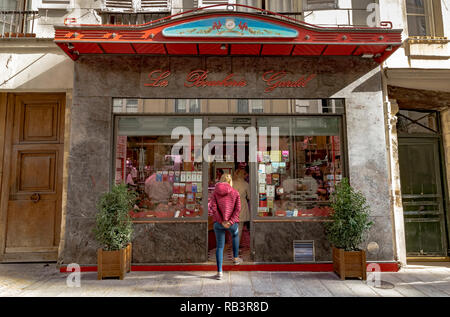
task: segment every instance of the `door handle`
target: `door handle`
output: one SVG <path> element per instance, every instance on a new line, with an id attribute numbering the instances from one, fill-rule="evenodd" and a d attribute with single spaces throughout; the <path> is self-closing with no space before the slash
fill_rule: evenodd
<path id="1" fill-rule="evenodd" d="M 40 195 L 37 193 L 35 193 L 31 195 L 30 198 L 34 203 L 35 203 L 39 202 L 40 198 Z"/>

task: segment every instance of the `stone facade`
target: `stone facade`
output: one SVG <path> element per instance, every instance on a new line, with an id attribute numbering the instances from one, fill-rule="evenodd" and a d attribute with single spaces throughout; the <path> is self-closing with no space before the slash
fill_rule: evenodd
<path id="1" fill-rule="evenodd" d="M 64 263 L 96 264 L 96 244 L 92 231 L 96 210 L 95 205 L 100 194 L 108 190 L 113 181 L 113 132 L 112 98 L 302 98 L 346 98 L 345 133 L 347 155 L 346 162 L 351 184 L 366 194 L 372 209 L 372 215 L 375 224 L 366 242 L 377 242 L 380 248 L 377 254 L 369 254 L 369 260 L 393 261 L 394 257 L 392 218 L 390 205 L 384 111 L 379 66 L 372 61 L 354 57 L 288 57 L 160 57 L 82 56 L 75 64 L 73 99 L 71 110 L 70 141 L 65 240 L 60 261 Z M 207 253 L 206 223 L 152 223 L 148 224 L 136 224 L 133 259 L 137 263 L 184 263 L 205 262 Z M 256 223 L 254 230 L 254 252 L 256 261 L 279 262 L 292 262 L 292 239 L 316 239 L 316 261 L 331 261 L 331 252 L 323 232 L 323 223 L 288 222 L 284 223 Z M 188 73 L 198 69 L 208 70 L 208 80 L 222 80 L 232 72 L 236 79 L 244 78 L 248 84 L 244 87 L 226 87 L 186 88 L 184 84 Z M 262 74 L 271 70 L 279 71 L 288 70 L 287 79 L 295 79 L 315 74 L 314 78 L 303 88 L 278 88 L 269 93 L 263 92 L 267 85 L 261 78 Z M 149 74 L 155 70 L 169 70 L 171 74 L 165 87 L 149 87 Z"/>

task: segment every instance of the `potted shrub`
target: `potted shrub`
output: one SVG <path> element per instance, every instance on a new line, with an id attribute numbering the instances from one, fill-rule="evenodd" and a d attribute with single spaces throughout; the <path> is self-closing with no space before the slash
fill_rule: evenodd
<path id="1" fill-rule="evenodd" d="M 370 209 L 367 203 L 365 196 L 360 192 L 351 187 L 347 178 L 343 178 L 342 182 L 335 186 L 335 190 L 330 197 L 332 212 L 330 216 L 330 222 L 326 223 L 326 231 L 327 237 L 333 247 L 333 264 L 334 270 L 343 280 L 347 277 L 359 277 L 366 281 L 366 255 L 364 250 L 359 249 L 359 247 L 366 237 L 367 232 L 372 224 L 369 218 L 369 213 Z"/>
<path id="2" fill-rule="evenodd" d="M 105 277 L 118 277 L 122 280 L 126 272 L 131 271 L 131 236 L 133 231 L 131 219 L 129 215 L 129 211 L 132 207 L 136 199 L 136 193 L 133 191 L 129 191 L 125 184 L 113 186 L 110 192 L 104 193 L 100 198 L 97 206 L 98 210 L 96 217 L 96 225 L 94 229 L 95 236 L 97 240 L 102 246 L 97 252 L 98 260 L 98 279 Z"/>

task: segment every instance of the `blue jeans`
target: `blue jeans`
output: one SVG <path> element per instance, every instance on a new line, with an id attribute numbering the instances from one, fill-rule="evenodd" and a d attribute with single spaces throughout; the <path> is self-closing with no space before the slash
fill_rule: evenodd
<path id="1" fill-rule="evenodd" d="M 227 229 L 221 224 L 216 222 L 214 225 L 214 230 L 216 238 L 216 260 L 217 264 L 218 272 L 222 272 L 223 254 L 225 243 L 225 239 L 226 231 L 229 231 L 231 233 L 232 239 L 233 254 L 234 258 L 238 258 L 239 246 L 239 236 L 238 223 L 235 223 Z"/>

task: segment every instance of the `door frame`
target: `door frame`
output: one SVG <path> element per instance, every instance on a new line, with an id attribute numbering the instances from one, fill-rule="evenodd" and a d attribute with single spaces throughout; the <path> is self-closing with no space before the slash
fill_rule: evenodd
<path id="1" fill-rule="evenodd" d="M 450 239 L 449 196 L 447 179 L 445 161 L 446 163 L 444 152 L 443 141 L 441 131 L 441 124 L 439 112 L 436 112 L 438 129 L 439 133 L 435 134 L 417 134 L 411 135 L 398 133 L 398 147 L 403 142 L 411 144 L 423 142 L 424 140 L 428 140 L 431 142 L 436 143 L 438 152 L 436 158 L 437 162 L 435 162 L 437 171 L 440 177 L 439 178 L 442 203 L 443 213 L 442 219 L 443 223 L 441 225 L 442 235 L 441 240 L 444 254 L 440 255 L 407 255 L 407 258 L 426 258 L 448 256 L 449 254 Z"/>
<path id="2" fill-rule="evenodd" d="M 53 93 L 41 93 L 25 92 L 23 93 L 0 93 L 0 262 L 19 262 L 24 261 L 29 262 L 52 261 L 56 262 L 59 251 L 59 241 L 54 251 L 48 252 L 9 253 L 6 253 L 7 218 L 10 188 L 11 166 L 11 161 L 13 158 L 13 153 L 12 149 L 15 130 L 19 128 L 15 126 L 15 110 L 17 97 L 49 97 L 54 98 L 59 95 L 62 105 L 59 119 L 61 120 L 59 128 L 59 144 L 64 146 L 65 136 L 66 93 L 57 92 Z M 63 183 L 64 160 L 64 148 L 58 161 L 60 172 L 60 182 Z M 55 225 L 60 227 L 63 221 L 62 216 L 62 203 L 59 207 L 58 224 Z M 62 202 L 64 187 L 61 185 L 59 202 Z M 58 228 L 58 238 L 61 239 L 61 228 Z M 57 142 L 48 142 L 54 144 Z"/>

